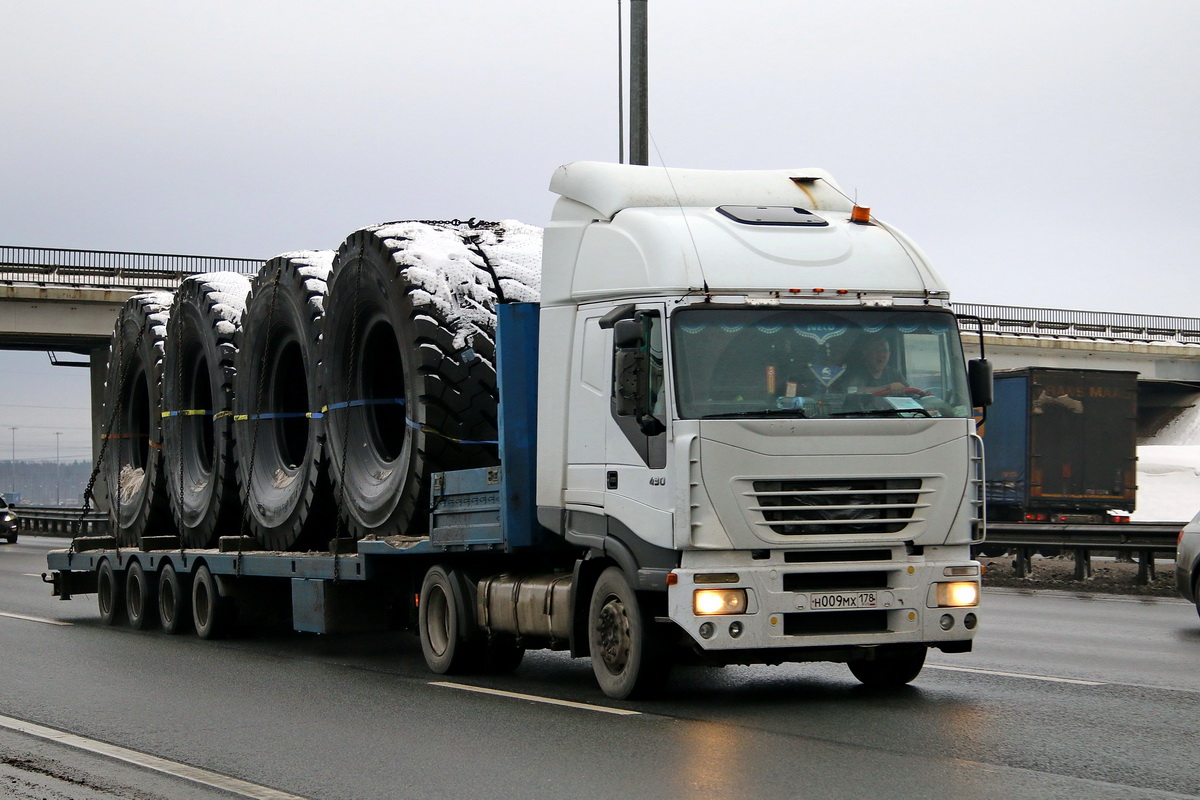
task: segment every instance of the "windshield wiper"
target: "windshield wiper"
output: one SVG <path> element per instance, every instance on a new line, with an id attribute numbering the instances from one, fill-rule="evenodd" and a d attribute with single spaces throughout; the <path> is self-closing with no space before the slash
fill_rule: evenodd
<path id="1" fill-rule="evenodd" d="M 745 411 L 706 415 L 700 417 L 701 420 L 747 418 L 786 417 L 804 419 L 808 418 L 803 409 L 760 409 Z"/>
<path id="2" fill-rule="evenodd" d="M 900 416 L 908 414 L 918 414 L 931 419 L 933 416 L 926 408 L 887 408 L 885 409 L 869 409 L 832 413 L 827 416 L 834 418 L 861 417 L 887 417 Z"/>

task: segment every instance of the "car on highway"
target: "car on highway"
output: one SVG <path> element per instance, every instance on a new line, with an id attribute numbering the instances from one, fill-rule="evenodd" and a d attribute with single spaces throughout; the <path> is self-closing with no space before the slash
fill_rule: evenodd
<path id="1" fill-rule="evenodd" d="M 3 498 L 0 496 L 0 537 L 6 538 L 7 542 L 11 544 L 16 542 L 18 538 L 18 519 L 16 514 Z"/>
<path id="2" fill-rule="evenodd" d="M 1180 531 L 1177 545 L 1175 575 L 1178 591 L 1186 598 L 1196 604 L 1198 613 L 1200 613 L 1200 512 Z"/>

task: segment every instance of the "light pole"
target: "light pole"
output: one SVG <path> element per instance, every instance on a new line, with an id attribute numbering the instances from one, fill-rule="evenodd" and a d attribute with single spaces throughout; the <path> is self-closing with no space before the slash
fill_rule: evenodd
<path id="1" fill-rule="evenodd" d="M 61 505 L 61 471 L 60 448 L 61 438 L 62 432 L 55 432 L 56 440 L 56 505 Z"/>
<path id="2" fill-rule="evenodd" d="M 16 426 L 9 426 L 12 433 L 12 492 L 15 498 L 16 492 L 16 472 L 15 449 L 15 434 L 18 429 Z"/>

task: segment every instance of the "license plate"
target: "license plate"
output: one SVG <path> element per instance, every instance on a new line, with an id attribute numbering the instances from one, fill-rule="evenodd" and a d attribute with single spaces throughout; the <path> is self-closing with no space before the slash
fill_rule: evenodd
<path id="1" fill-rule="evenodd" d="M 863 609 L 876 608 L 878 604 L 878 593 L 874 591 L 861 591 L 857 592 L 841 592 L 815 593 L 810 595 L 810 609 L 816 611 L 824 610 Z"/>

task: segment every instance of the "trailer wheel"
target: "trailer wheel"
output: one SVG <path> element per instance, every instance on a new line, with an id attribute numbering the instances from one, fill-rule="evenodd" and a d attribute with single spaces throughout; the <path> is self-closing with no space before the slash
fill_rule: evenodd
<path id="1" fill-rule="evenodd" d="M 872 688 L 894 688 L 907 684 L 916 678 L 923 668 L 928 648 L 923 645 L 895 645 L 878 647 L 874 659 L 848 662 L 848 666 L 853 675 L 866 686 Z"/>
<path id="2" fill-rule="evenodd" d="M 193 621 L 198 637 L 205 639 L 215 639 L 229 636 L 235 619 L 236 609 L 231 598 L 226 598 L 221 596 L 215 579 L 206 565 L 201 564 L 195 572 L 192 589 L 192 601 Z"/>
<path id="3" fill-rule="evenodd" d="M 131 627 L 138 630 L 143 630 L 152 627 L 157 609 L 156 594 L 157 586 L 151 583 L 139 561 L 130 562 L 126 575 L 125 595 L 127 616 Z"/>
<path id="4" fill-rule="evenodd" d="M 119 581 L 110 561 L 106 558 L 100 565 L 97 571 L 97 597 L 101 623 L 105 625 L 115 625 L 121 622 L 125 609 L 123 584 Z"/>
<path id="5" fill-rule="evenodd" d="M 593 590 L 589 611 L 588 627 L 592 666 L 599 685 L 606 695 L 618 699 L 650 696 L 661 688 L 669 674 L 670 662 L 661 634 L 643 612 L 637 596 L 619 567 L 609 567 L 600 576 Z"/>
<path id="6" fill-rule="evenodd" d="M 478 668 L 482 660 L 478 645 L 479 641 L 473 618 L 470 585 L 461 572 L 436 564 L 427 571 L 420 591 L 418 621 L 420 640 L 426 663 L 433 672 L 440 674 L 459 674 Z"/>
<path id="7" fill-rule="evenodd" d="M 192 622 L 190 589 L 168 561 L 163 567 L 159 575 L 158 594 L 158 609 L 163 631 L 169 634 L 177 634 L 185 632 Z"/>

